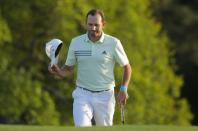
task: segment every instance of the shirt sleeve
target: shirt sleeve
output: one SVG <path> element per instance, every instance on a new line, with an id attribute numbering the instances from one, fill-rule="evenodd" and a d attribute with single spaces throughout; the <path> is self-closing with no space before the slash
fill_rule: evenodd
<path id="1" fill-rule="evenodd" d="M 65 64 L 65 65 L 72 66 L 76 64 L 76 57 L 74 51 L 74 47 L 73 46 L 74 44 L 72 39 L 68 52 L 67 57 Z"/>
<path id="2" fill-rule="evenodd" d="M 120 40 L 115 41 L 117 42 L 116 45 L 115 50 L 115 54 L 114 54 L 117 64 L 118 62 L 120 66 L 124 66 L 130 63 L 129 62 L 129 61 L 126 54 L 120 41 Z"/>

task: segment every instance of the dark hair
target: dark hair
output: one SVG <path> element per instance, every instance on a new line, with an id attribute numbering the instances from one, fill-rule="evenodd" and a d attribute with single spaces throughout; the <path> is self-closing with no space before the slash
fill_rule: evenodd
<path id="1" fill-rule="evenodd" d="M 97 9 L 93 9 L 89 11 L 86 16 L 86 22 L 89 15 L 95 16 L 93 15 L 99 14 L 101 16 L 103 23 L 105 21 L 104 14 L 102 10 Z"/>

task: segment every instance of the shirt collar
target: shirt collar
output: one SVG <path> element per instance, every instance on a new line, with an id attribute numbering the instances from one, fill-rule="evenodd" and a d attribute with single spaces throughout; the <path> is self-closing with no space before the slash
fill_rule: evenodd
<path id="1" fill-rule="evenodd" d="M 102 36 L 100 38 L 96 43 L 103 43 L 104 41 L 104 33 L 102 31 Z M 88 36 L 88 33 L 86 33 L 85 40 L 87 42 L 91 42 L 91 41 Z"/>

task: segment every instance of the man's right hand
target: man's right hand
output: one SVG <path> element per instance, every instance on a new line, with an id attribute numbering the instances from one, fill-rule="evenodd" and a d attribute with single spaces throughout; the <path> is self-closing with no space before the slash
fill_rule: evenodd
<path id="1" fill-rule="evenodd" d="M 53 66 L 49 65 L 48 68 L 48 69 L 50 73 L 58 75 L 60 71 L 60 67 L 59 69 L 58 65 L 51 65 Z"/>
<path id="2" fill-rule="evenodd" d="M 57 65 L 51 65 L 53 66 L 49 65 L 48 68 L 49 72 L 55 75 L 62 77 L 70 77 L 73 73 L 73 66 L 66 66 L 66 65 L 61 68 Z"/>

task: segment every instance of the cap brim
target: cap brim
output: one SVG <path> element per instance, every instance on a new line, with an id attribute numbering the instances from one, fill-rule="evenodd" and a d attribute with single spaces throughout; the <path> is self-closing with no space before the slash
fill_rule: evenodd
<path id="1" fill-rule="evenodd" d="M 62 42 L 63 43 L 61 40 L 57 39 L 52 39 L 52 40 L 46 43 L 46 47 L 45 50 L 48 57 L 53 57 L 51 55 L 56 55 L 54 57 L 56 57 L 59 53 L 62 46 Z"/>

